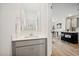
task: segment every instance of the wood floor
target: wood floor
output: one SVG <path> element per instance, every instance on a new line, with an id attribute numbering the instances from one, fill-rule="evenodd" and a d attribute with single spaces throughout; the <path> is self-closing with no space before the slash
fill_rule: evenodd
<path id="1" fill-rule="evenodd" d="M 79 44 L 72 44 L 65 41 L 59 40 L 61 39 L 54 38 L 53 41 L 53 47 L 52 56 L 79 56 Z"/>

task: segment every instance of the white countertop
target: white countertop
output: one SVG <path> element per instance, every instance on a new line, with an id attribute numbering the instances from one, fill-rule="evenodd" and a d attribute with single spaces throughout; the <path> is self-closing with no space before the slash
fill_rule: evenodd
<path id="1" fill-rule="evenodd" d="M 64 31 L 62 32 L 74 33 L 79 33 L 76 31 Z"/>
<path id="2" fill-rule="evenodd" d="M 27 36 L 23 35 L 22 35 L 16 38 L 13 38 L 12 41 L 15 41 L 26 40 L 38 39 L 43 38 L 47 38 L 46 34 L 45 36 L 44 33 L 36 33 L 30 36 L 26 35 Z"/>

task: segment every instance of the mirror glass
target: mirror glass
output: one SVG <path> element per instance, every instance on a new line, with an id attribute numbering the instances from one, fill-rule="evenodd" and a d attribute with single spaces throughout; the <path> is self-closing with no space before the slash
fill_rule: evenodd
<path id="1" fill-rule="evenodd" d="M 78 24 L 79 20 L 79 17 L 77 16 L 69 16 L 71 17 L 67 17 L 66 20 L 66 31 L 76 31 L 76 30 L 79 26 L 79 22 Z"/>
<path id="2" fill-rule="evenodd" d="M 25 9 L 23 9 L 22 14 L 22 18 L 23 18 L 21 22 L 21 26 L 22 30 L 20 31 L 24 31 L 25 33 L 25 31 L 32 32 L 34 31 L 35 33 L 37 31 L 38 23 L 38 16 L 37 12 L 31 11 L 33 10 L 28 11 Z"/>
<path id="3" fill-rule="evenodd" d="M 38 20 L 39 12 L 38 12 L 31 10 L 27 10 L 23 8 L 23 9 L 20 10 L 20 17 L 16 20 L 15 29 L 16 36 L 17 36 L 23 33 L 28 33 L 37 32 L 38 28 Z"/>

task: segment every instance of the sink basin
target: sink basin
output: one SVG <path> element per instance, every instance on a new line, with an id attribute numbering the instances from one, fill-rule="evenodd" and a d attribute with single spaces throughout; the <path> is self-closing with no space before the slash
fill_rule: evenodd
<path id="1" fill-rule="evenodd" d="M 36 37 L 37 37 L 37 35 L 31 34 L 27 35 L 23 38 L 25 38 Z"/>

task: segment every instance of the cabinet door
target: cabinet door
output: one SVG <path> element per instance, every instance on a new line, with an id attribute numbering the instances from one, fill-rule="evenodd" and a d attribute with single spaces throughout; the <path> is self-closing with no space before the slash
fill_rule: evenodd
<path id="1" fill-rule="evenodd" d="M 33 52 L 33 56 L 45 56 L 45 45 L 41 45 L 43 44 L 39 45 L 33 46 L 34 48 Z"/>
<path id="2" fill-rule="evenodd" d="M 23 46 L 25 47 L 20 47 L 16 48 L 16 56 L 29 56 L 33 55 L 33 47 L 31 46 Z"/>
<path id="3" fill-rule="evenodd" d="M 41 44 L 37 45 L 34 45 L 21 47 L 16 48 L 16 56 L 41 56 L 45 55 L 45 45 Z"/>

